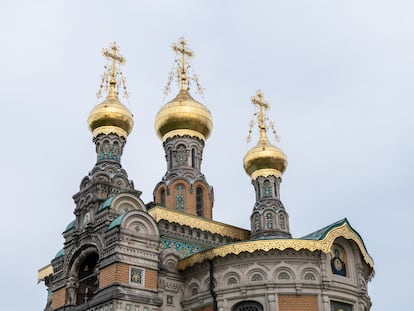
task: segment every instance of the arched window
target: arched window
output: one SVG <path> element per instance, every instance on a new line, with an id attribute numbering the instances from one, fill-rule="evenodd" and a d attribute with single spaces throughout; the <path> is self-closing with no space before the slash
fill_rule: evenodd
<path id="1" fill-rule="evenodd" d="M 166 194 L 165 189 L 162 189 L 160 193 L 160 204 L 165 207 Z"/>
<path id="2" fill-rule="evenodd" d="M 256 213 L 254 216 L 254 227 L 255 231 L 261 230 L 260 229 L 260 218 L 258 214 Z"/>
<path id="3" fill-rule="evenodd" d="M 169 151 L 169 169 L 173 168 L 172 167 L 173 161 L 173 154 L 171 148 Z"/>
<path id="4" fill-rule="evenodd" d="M 285 216 L 282 212 L 280 215 L 279 213 L 279 219 L 280 229 L 284 230 L 285 228 Z"/>
<path id="5" fill-rule="evenodd" d="M 237 304 L 232 308 L 232 311 L 263 311 L 263 307 L 260 303 L 253 301 L 245 301 Z"/>
<path id="6" fill-rule="evenodd" d="M 178 166 L 182 166 L 186 164 L 187 162 L 187 158 L 188 156 L 186 148 L 184 145 L 180 144 L 177 148 L 175 155 L 176 162 Z"/>
<path id="7" fill-rule="evenodd" d="M 114 142 L 112 150 L 112 156 L 113 156 L 112 158 L 117 161 L 120 161 L 120 150 L 118 142 Z"/>
<path id="8" fill-rule="evenodd" d="M 251 281 L 259 281 L 263 280 L 263 278 L 260 274 L 256 273 L 251 277 Z"/>
<path id="9" fill-rule="evenodd" d="M 237 284 L 238 282 L 236 278 L 234 277 L 230 277 L 227 281 L 227 285 Z"/>
<path id="10" fill-rule="evenodd" d="M 271 184 L 269 180 L 265 180 L 263 184 L 263 197 L 265 198 L 272 197 L 272 188 Z"/>
<path id="11" fill-rule="evenodd" d="M 266 225 L 267 229 L 272 229 L 273 227 L 273 218 L 271 213 L 267 213 L 266 216 Z"/>
<path id="12" fill-rule="evenodd" d="M 77 290 L 76 303 L 78 305 L 82 304 L 90 300 L 95 294 L 98 288 L 98 281 L 96 267 L 98 259 L 98 253 L 92 253 L 86 257 L 80 265 L 78 275 L 78 281 L 79 285 Z"/>
<path id="13" fill-rule="evenodd" d="M 176 206 L 176 210 L 183 211 L 185 210 L 185 189 L 184 185 L 181 185 L 181 184 L 177 186 L 175 192 Z"/>
<path id="14" fill-rule="evenodd" d="M 192 148 L 191 155 L 192 168 L 195 168 L 195 150 L 196 149 Z"/>
<path id="15" fill-rule="evenodd" d="M 197 187 L 196 194 L 196 210 L 197 216 L 203 216 L 203 191 L 201 187 Z"/>

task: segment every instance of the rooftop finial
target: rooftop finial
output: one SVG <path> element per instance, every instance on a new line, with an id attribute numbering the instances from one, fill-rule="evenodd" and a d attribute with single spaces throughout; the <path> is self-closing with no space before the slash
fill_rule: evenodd
<path id="1" fill-rule="evenodd" d="M 189 91 L 190 81 L 192 81 L 196 84 L 198 93 L 202 94 L 203 90 L 199 82 L 197 75 L 192 72 L 190 77 L 189 71 L 191 67 L 190 60 L 194 55 L 193 51 L 189 49 L 186 41 L 182 36 L 177 43 L 172 44 L 172 48 L 176 53 L 176 57 L 174 65 L 172 70 L 169 75 L 166 87 L 164 89 L 164 94 L 168 95 L 170 91 L 171 83 L 175 76 L 177 76 L 180 90 Z"/>
<path id="2" fill-rule="evenodd" d="M 187 48 L 186 49 L 187 44 L 185 39 L 182 36 L 179 40 L 178 44 L 176 44 L 176 43 L 172 45 L 172 49 L 177 53 L 181 54 L 180 63 L 180 82 L 181 90 L 187 90 L 187 85 L 186 66 L 185 61 L 186 57 L 184 56 L 188 56 L 190 59 L 193 55 L 193 52 Z"/>
<path id="3" fill-rule="evenodd" d="M 119 69 L 119 66 L 126 63 L 126 58 L 119 53 L 119 48 L 116 42 L 112 42 L 109 47 L 102 50 L 102 54 L 107 58 L 108 62 L 111 62 L 110 66 L 109 64 L 105 65 L 105 70 L 102 76 L 101 83 L 97 95 L 99 99 L 102 95 L 102 89 L 104 89 L 108 92 L 107 97 L 117 97 L 118 93 L 118 86 L 122 85 L 123 89 L 124 97 L 128 99 L 128 94 L 126 88 L 126 82 L 124 77 L 122 73 Z M 119 65 L 117 69 L 117 64 Z"/>
<path id="4" fill-rule="evenodd" d="M 250 121 L 249 127 L 249 133 L 247 138 L 247 142 L 250 142 L 251 138 L 252 129 L 255 123 L 257 123 L 259 130 L 259 141 L 267 140 L 266 133 L 269 125 L 273 132 L 275 136 L 275 140 L 278 142 L 279 138 L 274 128 L 273 122 L 269 121 L 266 116 L 266 111 L 269 110 L 270 106 L 268 102 L 264 100 L 263 92 L 259 89 L 256 93 L 256 95 L 251 97 L 251 101 L 253 105 L 257 106 L 260 110 L 253 115 L 257 117 L 257 121 L 255 121 L 254 118 Z"/>

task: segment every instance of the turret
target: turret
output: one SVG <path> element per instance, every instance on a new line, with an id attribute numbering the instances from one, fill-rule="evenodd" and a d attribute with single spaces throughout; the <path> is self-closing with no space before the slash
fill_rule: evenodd
<path id="1" fill-rule="evenodd" d="M 247 152 L 244 158 L 244 168 L 246 172 L 251 178 L 256 194 L 256 200 L 251 217 L 251 239 L 271 237 L 272 238 L 284 238 L 291 237 L 289 229 L 288 215 L 280 199 L 280 189 L 281 177 L 287 166 L 287 158 L 281 149 L 271 144 L 267 136 L 268 124 L 265 113 L 269 109 L 269 105 L 263 98 L 263 93 L 258 89 L 256 96 L 251 99 L 252 103 L 260 109 L 255 115 L 258 120 L 252 120 L 248 140 L 250 140 L 253 125 L 257 123 L 259 134 L 259 139 L 257 144 Z"/>
<path id="2" fill-rule="evenodd" d="M 175 66 L 165 89 L 169 89 L 173 76 L 178 77 L 179 90 L 175 98 L 165 104 L 158 112 L 155 119 L 155 129 L 163 144 L 167 166 L 167 170 L 161 182 L 157 184 L 154 190 L 154 202 L 158 205 L 199 216 L 212 219 L 213 189 L 207 182 L 201 171 L 201 165 L 204 145 L 212 130 L 213 125 L 210 111 L 202 104 L 194 99 L 190 93 L 190 82 L 194 78 L 189 78 L 190 62 L 193 52 L 188 49 L 185 39 L 181 38 L 178 44 L 173 44 L 172 48 L 176 54 Z"/>

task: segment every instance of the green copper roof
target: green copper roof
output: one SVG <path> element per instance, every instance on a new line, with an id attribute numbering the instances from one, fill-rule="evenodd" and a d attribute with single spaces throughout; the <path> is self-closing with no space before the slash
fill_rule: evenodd
<path id="1" fill-rule="evenodd" d="M 109 198 L 100 205 L 97 211 L 97 213 L 98 213 L 110 207 L 114 198 L 116 197 L 114 196 L 112 196 Z"/>
<path id="2" fill-rule="evenodd" d="M 120 226 L 121 223 L 126 214 L 126 213 L 123 214 L 117 217 L 112 221 L 108 227 L 107 231 L 108 231 L 114 228 L 115 227 Z"/>
<path id="3" fill-rule="evenodd" d="M 65 232 L 66 232 L 72 229 L 73 227 L 74 229 L 75 221 L 76 220 L 72 220 L 67 226 L 64 231 Z"/>
<path id="4" fill-rule="evenodd" d="M 54 258 L 55 259 L 56 259 L 60 257 L 64 256 L 65 253 L 64 249 L 62 249 L 58 251 Z"/>
<path id="5" fill-rule="evenodd" d="M 312 240 L 321 240 L 325 238 L 325 237 L 329 232 L 330 231 L 336 227 L 338 227 L 346 223 L 350 226 L 349 223 L 346 218 L 345 218 L 329 225 L 314 232 L 302 237 L 301 239 Z"/>
<path id="6" fill-rule="evenodd" d="M 365 244 L 362 238 L 356 230 L 352 228 L 352 227 L 346 218 L 342 219 L 316 231 L 307 235 L 302 237 L 301 239 L 310 240 L 323 240 L 330 231 L 337 227 L 341 226 L 346 223 L 351 229 L 361 240 L 365 248 Z"/>

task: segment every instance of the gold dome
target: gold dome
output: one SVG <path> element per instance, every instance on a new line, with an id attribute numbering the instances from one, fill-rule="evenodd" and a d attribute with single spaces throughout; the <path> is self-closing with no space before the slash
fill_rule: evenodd
<path id="1" fill-rule="evenodd" d="M 113 133 L 125 138 L 129 135 L 133 127 L 134 122 L 132 113 L 118 100 L 117 89 L 119 85 L 123 86 L 125 94 L 125 97 L 127 97 L 125 82 L 121 72 L 117 66 L 117 64 L 121 65 L 126 62 L 126 58 L 119 54 L 119 48 L 115 42 L 113 42 L 108 49 L 103 49 L 102 53 L 107 59 L 111 61 L 111 66 L 105 66 L 106 70 L 103 75 L 101 84 L 97 95 L 99 98 L 104 85 L 109 86 L 107 97 L 103 102 L 95 106 L 90 113 L 88 119 L 88 124 L 94 138 L 100 134 L 108 134 Z"/>
<path id="2" fill-rule="evenodd" d="M 266 136 L 262 136 L 256 146 L 249 150 L 245 156 L 243 161 L 245 170 L 248 175 L 254 180 L 259 176 L 264 176 L 264 177 L 272 175 L 279 177 L 283 174 L 287 166 L 287 158 L 282 150 L 272 145 L 268 140 Z"/>
<path id="3" fill-rule="evenodd" d="M 174 99 L 163 106 L 157 114 L 155 121 L 155 127 L 157 134 L 163 141 L 176 135 L 188 135 L 197 137 L 205 141 L 209 136 L 213 126 L 211 113 L 205 106 L 193 99 L 186 89 L 181 89 L 178 95 Z"/>
<path id="4" fill-rule="evenodd" d="M 122 137 L 127 137 L 131 131 L 134 123 L 132 114 L 127 107 L 126 107 L 121 103 L 116 95 L 109 94 L 107 98 L 101 103 L 95 106 L 90 113 L 88 120 L 89 129 L 90 129 L 94 138 L 100 134 L 105 134 L 114 133 Z"/>

